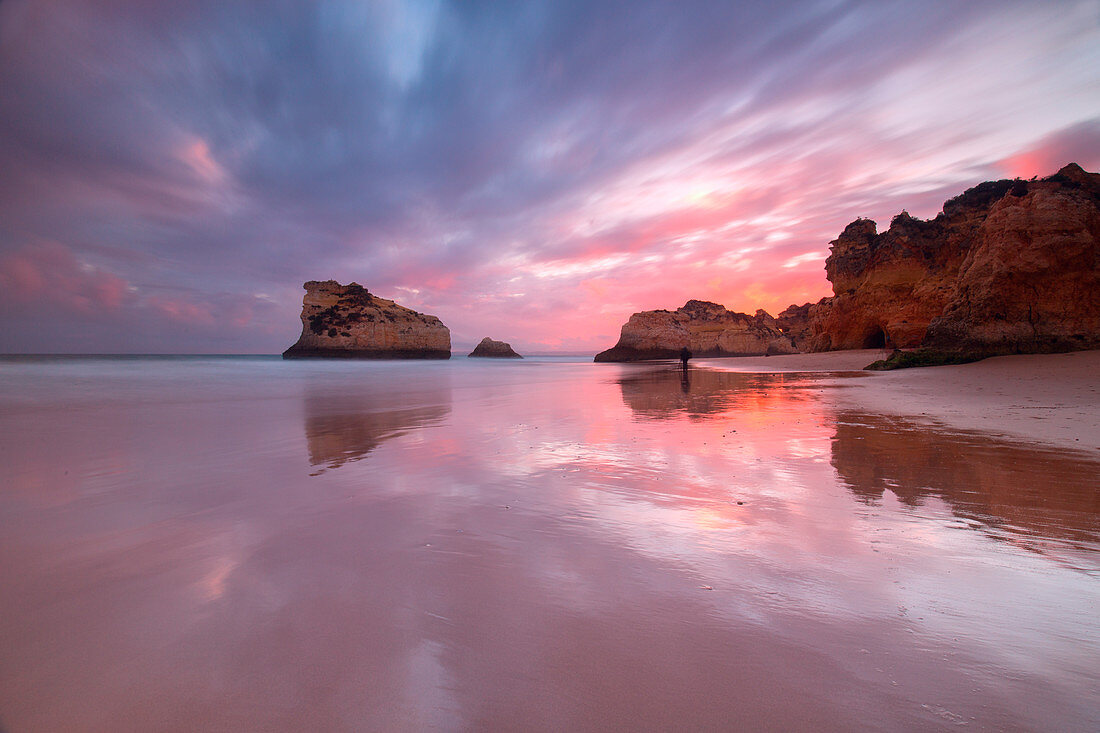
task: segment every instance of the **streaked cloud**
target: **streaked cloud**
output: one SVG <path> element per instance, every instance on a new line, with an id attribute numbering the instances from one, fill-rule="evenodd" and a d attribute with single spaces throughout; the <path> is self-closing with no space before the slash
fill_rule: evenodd
<path id="1" fill-rule="evenodd" d="M 597 350 L 611 344 L 629 313 L 706 297 L 740 310 L 779 309 L 829 294 L 822 265 L 830 240 L 859 215 L 885 222 L 903 208 L 918 216 L 934 216 L 943 200 L 989 177 L 1047 175 L 1071 159 L 1095 171 L 1100 162 L 1100 2 L 873 2 L 647 3 L 307 2 L 171 3 L 6 0 L 0 7 L 0 293 L 0 350 L 184 351 L 279 351 L 296 338 L 303 280 L 350 280 L 444 319 L 461 345 L 491 334 L 521 349 Z"/>

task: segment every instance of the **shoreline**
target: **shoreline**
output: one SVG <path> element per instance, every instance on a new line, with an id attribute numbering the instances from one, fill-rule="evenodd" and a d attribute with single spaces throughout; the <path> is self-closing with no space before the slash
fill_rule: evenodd
<path id="1" fill-rule="evenodd" d="M 731 369 L 726 364 L 707 363 L 710 368 L 768 373 L 815 372 L 827 377 L 822 383 L 843 403 L 866 411 L 905 417 L 921 423 L 968 432 L 972 431 L 1086 453 L 1096 458 L 1100 443 L 1100 350 L 1061 353 L 1000 356 L 966 364 L 904 369 L 882 372 L 862 371 L 862 367 L 881 357 L 881 349 L 744 358 Z M 861 372 L 857 378 L 835 376 L 837 372 Z"/>

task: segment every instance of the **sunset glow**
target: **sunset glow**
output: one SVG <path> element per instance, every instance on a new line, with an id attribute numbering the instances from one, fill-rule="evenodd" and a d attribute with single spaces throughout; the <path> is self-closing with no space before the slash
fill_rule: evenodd
<path id="1" fill-rule="evenodd" d="M 8 0 L 0 9 L 0 352 L 280 352 L 297 338 L 304 280 L 358 281 L 372 292 L 442 318 L 458 351 L 488 335 L 511 342 L 520 352 L 594 352 L 612 345 L 629 314 L 706 298 L 740 311 L 772 312 L 832 294 L 822 269 L 830 241 L 857 216 L 885 224 L 900 210 L 933 217 L 944 200 L 985 179 L 1049 175 L 1071 160 L 1092 171 L 1100 166 L 1100 2 L 863 3 L 827 2 L 582 5 L 527 3 L 513 7 L 440 2 L 241 4 Z"/>

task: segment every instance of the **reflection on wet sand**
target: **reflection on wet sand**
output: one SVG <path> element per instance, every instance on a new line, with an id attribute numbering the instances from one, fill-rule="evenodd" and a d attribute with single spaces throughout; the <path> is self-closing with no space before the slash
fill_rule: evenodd
<path id="1" fill-rule="evenodd" d="M 451 396 L 448 388 L 432 389 L 428 388 L 417 394 L 417 405 L 408 405 L 403 396 L 390 393 L 374 392 L 347 394 L 312 391 L 305 394 L 305 429 L 311 466 L 322 466 L 322 470 L 334 468 L 361 459 L 384 442 L 418 428 L 438 423 L 451 412 Z"/>
<path id="2" fill-rule="evenodd" d="M 11 478 L 0 501 L 0 715 L 11 730 L 937 730 L 964 724 L 976 730 L 1099 730 L 1097 547 L 1086 483 L 1096 463 L 1013 451 L 1004 444 L 904 429 L 898 422 L 841 412 L 821 378 L 627 366 L 376 364 L 279 363 L 278 378 L 251 364 L 226 372 L 219 364 L 134 375 L 144 399 L 106 401 L 91 411 L 68 409 L 87 386 L 50 388 L 50 402 L 20 415 L 0 408 L 0 464 Z"/>
<path id="3" fill-rule="evenodd" d="M 618 380 L 624 402 L 637 416 L 655 419 L 666 419 L 682 413 L 695 417 L 713 416 L 736 409 L 754 406 L 782 390 L 785 399 L 801 399 L 807 397 L 802 391 L 810 382 L 804 375 L 796 373 L 741 373 L 693 368 L 684 370 L 677 367 L 653 367 L 638 371 L 631 371 Z"/>
<path id="4" fill-rule="evenodd" d="M 1100 539 L 1100 498 L 1095 480 L 1100 474 L 1100 463 L 1075 455 L 997 440 L 980 435 L 939 432 L 898 418 L 843 412 L 838 415 L 832 445 L 832 462 L 842 482 L 864 503 L 879 503 L 887 490 L 906 506 L 917 507 L 934 497 L 945 502 L 956 516 L 979 523 L 994 534 L 1007 533 L 1014 537 L 1056 538 L 1094 547 Z"/>

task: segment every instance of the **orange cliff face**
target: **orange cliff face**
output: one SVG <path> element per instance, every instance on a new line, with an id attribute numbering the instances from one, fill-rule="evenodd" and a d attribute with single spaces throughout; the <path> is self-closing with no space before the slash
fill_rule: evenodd
<path id="1" fill-rule="evenodd" d="M 425 358 L 446 359 L 450 357 L 450 331 L 436 316 L 425 315 L 373 295 L 355 282 L 344 286 L 335 281 L 307 281 L 301 317 L 303 326 L 302 334 L 297 342 L 283 353 L 283 358 L 330 357 L 353 358 Z"/>
<path id="2" fill-rule="evenodd" d="M 992 354 L 1074 350 L 1100 346 L 1100 176 L 1070 164 L 1054 175 L 1037 181 L 1005 180 L 983 183 L 944 203 L 943 212 L 928 222 L 900 213 L 880 235 L 873 220 L 856 220 L 833 242 L 825 267 L 835 295 L 816 304 L 789 309 L 806 331 L 803 349 L 814 351 L 861 348 L 930 346 L 947 350 L 968 349 Z"/>
<path id="3" fill-rule="evenodd" d="M 974 246 L 962 264 L 954 291 L 942 314 L 929 324 L 925 345 L 1006 352 L 1047 352 L 1100 348 L 1100 174 L 1086 172 L 1071 164 L 1052 177 L 1034 182 L 1021 182 L 992 206 L 977 233 Z"/>

